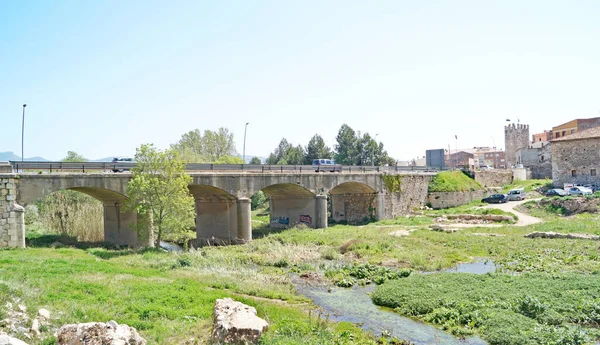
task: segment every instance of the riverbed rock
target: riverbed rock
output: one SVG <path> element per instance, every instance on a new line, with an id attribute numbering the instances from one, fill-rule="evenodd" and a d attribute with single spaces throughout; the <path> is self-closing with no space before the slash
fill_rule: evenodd
<path id="1" fill-rule="evenodd" d="M 146 340 L 140 337 L 136 329 L 125 324 L 120 325 L 114 321 L 110 321 L 106 323 L 96 322 L 64 325 L 57 331 L 57 345 L 146 345 Z"/>
<path id="2" fill-rule="evenodd" d="M 429 226 L 430 228 L 430 230 L 435 231 L 449 233 L 453 233 L 459 230 L 460 229 L 444 227 L 438 224 L 434 224 Z"/>
<path id="3" fill-rule="evenodd" d="M 49 320 L 50 318 L 50 312 L 46 309 L 43 308 L 38 310 L 38 318 L 42 319 L 43 320 Z"/>
<path id="4" fill-rule="evenodd" d="M 18 339 L 11 337 L 4 333 L 0 333 L 0 345 L 28 345 L 28 344 Z"/>
<path id="5" fill-rule="evenodd" d="M 562 239 L 577 239 L 596 240 L 600 240 L 600 236 L 596 235 L 577 233 L 568 233 L 544 232 L 533 232 L 524 236 L 527 238 L 544 238 L 557 239 L 555 238 Z"/>
<path id="6" fill-rule="evenodd" d="M 230 298 L 218 299 L 217 298 L 213 312 L 213 327 L 211 340 L 213 344 L 253 344 L 257 343 L 261 335 L 268 330 L 268 323 L 263 319 L 257 316 L 256 309 L 252 307 L 236 301 Z"/>
<path id="7" fill-rule="evenodd" d="M 40 335 L 40 324 L 38 319 L 33 319 L 32 322 L 31 328 L 30 328 L 32 333 L 38 336 Z"/>

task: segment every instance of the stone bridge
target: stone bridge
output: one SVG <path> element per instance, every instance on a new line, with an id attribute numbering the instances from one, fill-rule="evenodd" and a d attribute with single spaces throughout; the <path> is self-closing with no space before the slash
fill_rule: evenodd
<path id="1" fill-rule="evenodd" d="M 196 202 L 196 229 L 198 242 L 242 243 L 252 240 L 252 230 L 250 206 L 250 196 L 261 190 L 270 197 L 270 227 L 285 228 L 300 224 L 315 228 L 327 228 L 329 219 L 354 224 L 367 219 L 385 219 L 408 213 L 414 208 L 426 204 L 428 184 L 433 173 L 409 173 L 391 174 L 375 173 L 250 173 L 238 172 L 214 173 L 189 173 L 194 180 L 188 187 Z M 127 173 L 84 173 L 0 174 L 0 246 L 24 246 L 24 224 L 21 234 L 17 234 L 19 219 L 23 215 L 18 205 L 25 206 L 51 193 L 61 190 L 75 190 L 89 195 L 101 201 L 104 206 L 105 241 L 121 245 L 138 246 L 145 244 L 129 226 L 137 221 L 137 216 L 132 212 L 121 209 L 126 197 L 126 188 L 131 175 Z"/>

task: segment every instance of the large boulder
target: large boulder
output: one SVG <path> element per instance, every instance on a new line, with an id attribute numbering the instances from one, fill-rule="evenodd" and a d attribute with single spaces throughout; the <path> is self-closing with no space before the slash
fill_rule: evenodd
<path id="1" fill-rule="evenodd" d="M 124 324 L 120 325 L 114 321 L 110 321 L 106 323 L 94 322 L 90 323 L 72 324 L 64 325 L 57 331 L 57 341 L 58 345 L 146 345 L 146 340 L 140 337 L 135 328 L 129 326 Z"/>
<path id="2" fill-rule="evenodd" d="M 6 334 L 2 333 L 0 333 L 0 345 L 28 345 L 28 344 L 18 339 L 14 338 L 11 337 Z"/>
<path id="3" fill-rule="evenodd" d="M 263 332 L 267 331 L 268 327 L 268 323 L 263 319 L 257 316 L 256 309 L 240 302 L 235 301 L 229 298 L 217 299 L 215 305 L 213 313 L 213 326 L 211 339 L 213 344 L 253 344 L 258 341 Z"/>

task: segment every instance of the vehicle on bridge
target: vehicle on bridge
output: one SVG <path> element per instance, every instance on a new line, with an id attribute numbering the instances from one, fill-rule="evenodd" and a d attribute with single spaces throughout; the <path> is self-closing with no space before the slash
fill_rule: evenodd
<path id="1" fill-rule="evenodd" d="M 341 172 L 342 165 L 336 164 L 334 160 L 328 159 L 314 159 L 312 163 L 312 165 L 315 170 L 315 172 L 325 171 L 336 172 Z"/>
<path id="2" fill-rule="evenodd" d="M 133 158 L 127 157 L 123 157 L 121 158 L 115 158 L 111 161 L 116 164 L 115 165 L 113 169 L 113 172 L 121 172 L 128 171 L 131 169 L 128 167 L 118 167 L 118 163 L 135 163 L 135 159 Z"/>

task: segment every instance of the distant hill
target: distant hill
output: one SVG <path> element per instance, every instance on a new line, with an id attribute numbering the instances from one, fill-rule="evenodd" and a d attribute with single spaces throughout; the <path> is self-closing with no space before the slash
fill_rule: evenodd
<path id="1" fill-rule="evenodd" d="M 0 152 L 0 161 L 20 161 L 21 157 L 17 155 L 10 151 L 6 152 Z M 28 158 L 25 158 L 24 161 L 48 161 L 47 159 L 40 157 L 32 157 Z"/>

